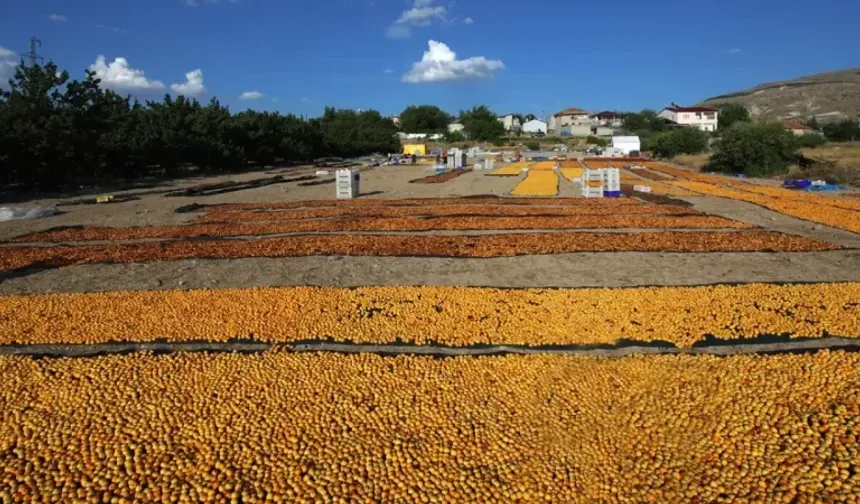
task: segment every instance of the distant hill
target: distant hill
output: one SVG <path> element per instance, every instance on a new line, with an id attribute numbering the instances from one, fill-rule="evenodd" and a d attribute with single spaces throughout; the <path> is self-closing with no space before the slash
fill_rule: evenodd
<path id="1" fill-rule="evenodd" d="M 709 98 L 701 103 L 708 105 L 727 102 L 743 104 L 749 109 L 752 116 L 756 118 L 771 119 L 807 118 L 815 116 L 819 122 L 830 122 L 857 117 L 860 112 L 860 67 L 802 77 L 792 80 L 762 84 L 747 90 L 722 95 Z"/>

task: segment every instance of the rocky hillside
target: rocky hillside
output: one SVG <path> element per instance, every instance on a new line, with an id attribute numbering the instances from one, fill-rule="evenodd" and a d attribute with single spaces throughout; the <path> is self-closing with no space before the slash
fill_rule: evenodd
<path id="1" fill-rule="evenodd" d="M 754 117 L 769 119 L 807 118 L 815 116 L 819 122 L 830 122 L 850 118 L 856 118 L 860 112 L 860 67 L 802 77 L 792 80 L 762 84 L 747 90 L 712 97 L 701 103 L 709 105 L 725 102 L 744 104 Z"/>

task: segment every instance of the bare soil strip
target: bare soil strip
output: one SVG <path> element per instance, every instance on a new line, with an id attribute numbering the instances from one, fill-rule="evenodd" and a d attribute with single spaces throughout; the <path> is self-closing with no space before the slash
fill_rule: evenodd
<path id="1" fill-rule="evenodd" d="M 439 217 L 426 219 L 413 217 L 391 218 L 352 218 L 329 220 L 306 220 L 294 221 L 213 223 L 171 226 L 155 226 L 126 228 L 98 227 L 70 228 L 53 230 L 23 236 L 12 241 L 21 243 L 44 242 L 54 243 L 97 240 L 169 239 L 205 236 L 218 237 L 257 236 L 290 233 L 329 232 L 416 231 L 458 230 L 567 229 L 628 228 L 681 229 L 707 229 L 752 228 L 749 224 L 717 217 L 699 215 L 679 216 L 655 215 L 609 215 L 593 216 L 578 216 L 548 217 Z"/>
<path id="2" fill-rule="evenodd" d="M 706 344 L 690 348 L 679 348 L 667 342 L 651 344 L 620 344 L 616 346 L 605 345 L 598 347 L 575 345 L 570 346 L 534 347 L 503 345 L 464 347 L 454 347 L 435 345 L 397 344 L 392 345 L 321 342 L 304 342 L 289 344 L 274 344 L 255 342 L 149 342 L 135 343 L 123 342 L 92 344 L 58 345 L 47 344 L 33 345 L 0 345 L 0 355 L 66 358 L 85 358 L 105 355 L 150 352 L 158 354 L 168 354 L 180 352 L 212 352 L 259 353 L 274 350 L 303 353 L 375 354 L 382 355 L 416 355 L 440 357 L 477 356 L 508 354 L 528 355 L 545 354 L 616 358 L 637 355 L 658 355 L 679 354 L 727 356 L 745 354 L 761 354 L 813 352 L 825 349 L 860 351 L 860 339 L 835 337 L 802 340 Z"/>
<path id="3" fill-rule="evenodd" d="M 549 217 L 595 215 L 622 215 L 626 214 L 645 215 L 694 215 L 700 213 L 692 208 L 688 202 L 680 202 L 687 206 L 675 204 L 645 205 L 620 205 L 551 207 L 503 205 L 454 205 L 447 207 L 385 207 L 353 208 L 349 207 L 259 211 L 219 211 L 208 213 L 196 219 L 196 223 L 250 222 L 334 218 L 339 217 L 384 217 L 388 218 L 401 217 L 463 217 L 467 216 L 500 217 Z"/>
<path id="4" fill-rule="evenodd" d="M 765 231 L 744 232 L 669 232 L 647 233 L 543 233 L 471 236 L 442 236 L 434 235 L 412 236 L 384 235 L 310 235 L 250 240 L 191 240 L 126 244 L 40 247 L 0 247 L 0 271 L 15 271 L 33 267 L 54 268 L 78 264 L 109 263 L 133 263 L 198 258 L 286 257 L 323 255 L 440 257 L 496 257 L 577 252 L 647 251 L 674 252 L 751 252 L 755 251 L 788 252 L 839 250 L 845 247 L 818 240 Z"/>

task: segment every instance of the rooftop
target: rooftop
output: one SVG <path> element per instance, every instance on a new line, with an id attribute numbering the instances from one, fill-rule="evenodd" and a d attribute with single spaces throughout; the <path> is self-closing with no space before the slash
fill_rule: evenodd
<path id="1" fill-rule="evenodd" d="M 784 123 L 787 128 L 794 130 L 812 130 L 812 128 L 806 125 L 800 123 L 796 121 L 789 120 Z"/>
<path id="2" fill-rule="evenodd" d="M 570 115 L 587 115 L 587 112 L 585 110 L 575 107 L 571 107 L 566 109 L 565 109 L 554 114 L 555 116 Z"/>
<path id="3" fill-rule="evenodd" d="M 709 107 L 700 106 L 688 107 L 684 107 L 676 105 L 671 105 L 673 106 L 666 107 L 665 110 L 669 110 L 673 112 L 717 112 L 717 110 L 713 108 Z"/>

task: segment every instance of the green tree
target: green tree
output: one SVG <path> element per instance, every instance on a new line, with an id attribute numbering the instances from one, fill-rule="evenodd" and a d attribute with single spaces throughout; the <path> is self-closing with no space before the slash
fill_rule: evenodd
<path id="1" fill-rule="evenodd" d="M 718 111 L 718 126 L 720 130 L 729 128 L 734 124 L 738 122 L 749 122 L 751 121 L 748 109 L 744 106 L 740 104 L 730 103 L 719 103 L 714 106 Z"/>
<path id="2" fill-rule="evenodd" d="M 778 123 L 757 124 L 740 122 L 725 130 L 716 145 L 708 169 L 736 174 L 741 173 L 751 176 L 773 175 L 786 172 L 790 164 L 797 157 L 798 143 L 794 134 Z"/>
<path id="3" fill-rule="evenodd" d="M 821 127 L 815 116 L 812 116 L 812 117 L 805 121 L 804 124 L 811 128 L 815 130 L 821 130 Z"/>
<path id="4" fill-rule="evenodd" d="M 854 141 L 860 139 L 860 126 L 858 126 L 857 122 L 852 120 L 845 120 L 838 123 L 828 124 L 823 127 L 823 131 L 827 139 L 833 141 L 837 142 Z"/>
<path id="5" fill-rule="evenodd" d="M 606 147 L 609 143 L 608 139 L 601 138 L 594 135 L 589 135 L 586 139 L 586 143 L 590 145 L 596 145 L 602 147 Z"/>
<path id="6" fill-rule="evenodd" d="M 497 140 L 505 134 L 504 126 L 490 110 L 487 106 L 482 105 L 473 107 L 471 110 L 460 112 L 460 121 L 464 126 L 464 130 L 466 134 L 470 139 L 478 141 L 490 141 Z"/>
<path id="7" fill-rule="evenodd" d="M 657 116 L 657 112 L 650 109 L 644 109 L 637 113 L 631 113 L 626 115 L 623 125 L 625 130 L 641 135 L 646 135 L 650 133 L 666 131 L 667 126 L 664 120 Z"/>
<path id="8" fill-rule="evenodd" d="M 450 115 L 436 106 L 432 105 L 422 105 L 418 106 L 409 106 L 400 114 L 400 128 L 407 133 L 444 133 L 452 119 Z"/>
<path id="9" fill-rule="evenodd" d="M 708 135 L 697 128 L 687 127 L 682 127 L 673 130 L 661 133 L 648 137 L 644 141 L 643 150 L 650 151 L 656 156 L 668 158 L 681 154 L 693 154 L 702 152 L 708 149 Z"/>
<path id="10" fill-rule="evenodd" d="M 533 114 L 529 113 L 530 114 L 526 114 L 524 118 L 524 122 L 526 122 L 537 119 L 537 116 Z"/>
<path id="11" fill-rule="evenodd" d="M 234 115 L 214 97 L 205 106 L 192 99 L 167 95 L 161 100 L 141 103 L 103 88 L 93 72 L 87 72 L 83 81 L 69 80 L 68 72 L 60 72 L 54 63 L 42 65 L 19 65 L 7 91 L 0 89 L 0 183 L 29 185 L 47 188 L 96 183 L 149 176 L 154 169 L 168 177 L 183 176 L 189 164 L 203 170 L 242 169 L 249 163 L 261 165 L 284 161 L 307 161 L 322 155 L 356 156 L 377 152 L 400 151 L 394 124 L 376 112 L 327 109 L 321 118 L 309 120 L 277 113 L 249 111 Z"/>
<path id="12" fill-rule="evenodd" d="M 344 109 L 340 110 L 327 107 L 320 121 L 324 137 L 325 144 L 332 155 L 344 157 L 352 157 L 374 152 L 397 152 L 400 148 L 400 143 L 396 136 L 397 130 L 391 121 L 385 118 L 378 111 L 368 111 L 358 112 Z"/>
<path id="13" fill-rule="evenodd" d="M 445 135 L 446 140 L 449 142 L 461 142 L 466 140 L 466 137 L 462 131 L 454 131 L 452 132 L 447 132 Z"/>
<path id="14" fill-rule="evenodd" d="M 804 148 L 814 148 L 819 147 L 827 143 L 827 141 L 822 135 L 810 133 L 808 134 L 804 134 L 797 137 L 797 142 L 799 147 Z"/>

